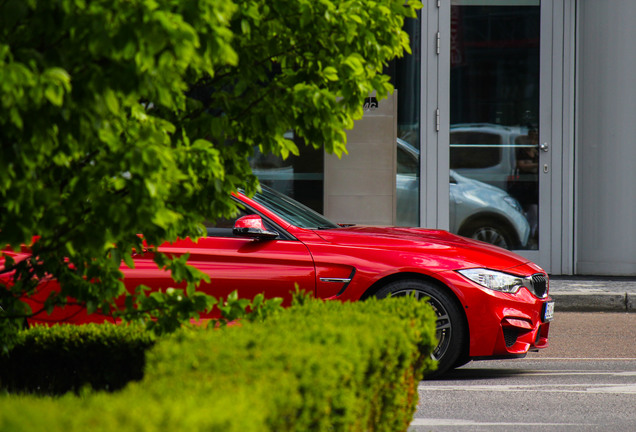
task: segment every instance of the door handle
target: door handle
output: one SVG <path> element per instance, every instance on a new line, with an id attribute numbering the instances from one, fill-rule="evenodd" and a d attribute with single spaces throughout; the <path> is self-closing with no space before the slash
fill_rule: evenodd
<path id="1" fill-rule="evenodd" d="M 548 152 L 549 148 L 549 146 L 547 142 L 545 142 L 539 145 L 540 150 L 545 151 L 543 152 Z"/>

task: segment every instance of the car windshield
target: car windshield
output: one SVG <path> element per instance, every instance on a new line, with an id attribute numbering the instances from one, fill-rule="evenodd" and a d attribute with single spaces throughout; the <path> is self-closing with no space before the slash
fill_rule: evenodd
<path id="1" fill-rule="evenodd" d="M 339 228 L 340 226 L 311 209 L 287 196 L 261 184 L 262 191 L 255 194 L 252 199 L 258 203 L 264 206 L 277 215 L 298 227 L 309 229 L 326 229 Z"/>

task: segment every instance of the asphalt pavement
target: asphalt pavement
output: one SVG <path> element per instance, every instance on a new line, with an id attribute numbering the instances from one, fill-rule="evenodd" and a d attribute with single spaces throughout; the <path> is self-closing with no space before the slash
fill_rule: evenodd
<path id="1" fill-rule="evenodd" d="M 636 278 L 618 277 L 551 276 L 549 294 L 555 301 L 555 311 L 578 312 L 636 312 Z"/>

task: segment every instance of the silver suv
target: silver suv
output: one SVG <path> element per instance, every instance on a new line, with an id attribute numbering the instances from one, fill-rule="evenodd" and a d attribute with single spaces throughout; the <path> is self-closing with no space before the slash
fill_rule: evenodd
<path id="1" fill-rule="evenodd" d="M 502 189 L 464 176 L 451 169 L 450 176 L 450 224 L 449 231 L 457 234 L 487 242 L 508 249 L 524 248 L 528 242 L 530 227 L 519 202 Z M 419 213 L 419 179 L 417 175 L 419 162 L 419 151 L 407 142 L 398 138 L 397 143 L 398 161 L 396 181 L 397 191 L 397 225 L 411 226 Z"/>

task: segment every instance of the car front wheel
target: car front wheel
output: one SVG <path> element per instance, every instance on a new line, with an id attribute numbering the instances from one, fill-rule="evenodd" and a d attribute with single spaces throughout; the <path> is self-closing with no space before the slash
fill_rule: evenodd
<path id="1" fill-rule="evenodd" d="M 433 309 L 437 317 L 436 324 L 436 336 L 438 343 L 432 354 L 433 359 L 437 360 L 438 366 L 436 371 L 426 377 L 438 376 L 444 373 L 457 364 L 462 364 L 458 361 L 463 354 L 467 333 L 461 311 L 449 293 L 439 286 L 419 280 L 400 280 L 388 284 L 376 293 L 377 298 L 395 297 L 413 295 L 419 299 L 426 299 Z"/>
<path id="2" fill-rule="evenodd" d="M 509 250 L 516 246 L 515 245 L 514 237 L 506 227 L 494 223 L 490 223 L 483 221 L 476 221 L 468 224 L 460 229 L 459 234 L 466 237 L 492 244 L 499 247 Z"/>

